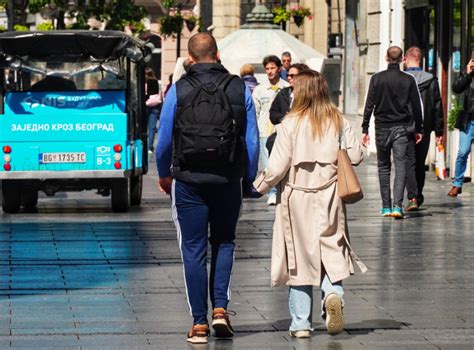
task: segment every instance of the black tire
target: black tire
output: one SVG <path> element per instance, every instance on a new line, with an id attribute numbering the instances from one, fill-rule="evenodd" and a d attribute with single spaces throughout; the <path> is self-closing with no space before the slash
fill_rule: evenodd
<path id="1" fill-rule="evenodd" d="M 139 176 L 135 176 L 130 179 L 130 204 L 133 206 L 137 206 L 141 204 L 142 196 L 143 181 L 143 177 L 144 176 L 140 175 Z"/>
<path id="2" fill-rule="evenodd" d="M 29 211 L 35 208 L 38 202 L 38 192 L 36 189 L 30 188 L 23 186 L 21 192 L 21 205 L 28 211 Z"/>
<path id="3" fill-rule="evenodd" d="M 130 181 L 128 177 L 124 179 L 117 179 L 113 180 L 112 187 L 112 192 L 111 196 L 112 204 L 112 210 L 115 212 L 127 212 L 130 208 Z"/>
<path id="4" fill-rule="evenodd" d="M 21 202 L 21 183 L 16 180 L 2 180 L 2 208 L 5 213 L 11 214 L 16 213 L 20 210 Z"/>

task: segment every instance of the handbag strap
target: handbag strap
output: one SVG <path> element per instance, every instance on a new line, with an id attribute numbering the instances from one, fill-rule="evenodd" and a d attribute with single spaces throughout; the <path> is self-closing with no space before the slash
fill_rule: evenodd
<path id="1" fill-rule="evenodd" d="M 341 127 L 339 131 L 339 150 L 343 149 L 347 149 L 347 143 L 344 130 L 344 121 L 341 117 L 342 124 Z"/>

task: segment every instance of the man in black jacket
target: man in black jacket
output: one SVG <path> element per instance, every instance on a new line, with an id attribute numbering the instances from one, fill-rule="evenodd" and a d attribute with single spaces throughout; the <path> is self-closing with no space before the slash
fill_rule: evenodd
<path id="1" fill-rule="evenodd" d="M 462 73 L 454 83 L 452 87 L 453 91 L 458 94 L 465 92 L 464 97 L 463 109 L 460 114 L 456 123 L 456 127 L 460 130 L 459 148 L 456 160 L 455 173 L 453 180 L 453 186 L 447 195 L 454 197 L 462 193 L 462 186 L 466 169 L 468 156 L 469 156 L 474 138 L 474 84 L 473 80 L 474 70 L 474 60 L 472 57 L 466 68 L 466 71 Z"/>
<path id="2" fill-rule="evenodd" d="M 421 142 L 415 145 L 413 137 L 410 141 L 408 156 L 407 182 L 406 185 L 408 198 L 409 202 L 406 208 L 407 211 L 415 210 L 424 202 L 424 197 L 422 193 L 425 182 L 425 161 L 429 150 L 431 133 L 434 130 L 436 138 L 436 144 L 442 143 L 444 124 L 444 119 L 438 81 L 433 75 L 423 70 L 422 65 L 423 58 L 421 51 L 418 47 L 414 46 L 409 48 L 406 52 L 404 64 L 406 72 L 414 76 L 420 93 L 423 105 L 423 137 Z"/>
<path id="3" fill-rule="evenodd" d="M 415 79 L 410 75 L 400 71 L 400 64 L 402 60 L 403 53 L 402 49 L 396 46 L 392 46 L 387 51 L 386 60 L 388 64 L 388 69 L 373 75 L 370 82 L 364 113 L 364 119 L 362 125 L 362 142 L 365 147 L 369 144 L 368 130 L 372 112 L 374 112 L 379 180 L 382 202 L 381 215 L 386 216 L 392 216 L 396 218 L 403 218 L 402 202 L 406 179 L 406 155 L 409 129 L 414 119 L 416 143 L 422 141 L 422 123 L 423 115 L 420 97 Z M 390 187 L 391 155 L 392 151 L 395 165 L 395 176 L 393 194 L 393 209 L 392 207 Z"/>

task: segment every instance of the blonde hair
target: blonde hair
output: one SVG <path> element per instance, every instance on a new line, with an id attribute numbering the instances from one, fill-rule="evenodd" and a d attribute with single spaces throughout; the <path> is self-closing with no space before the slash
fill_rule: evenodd
<path id="1" fill-rule="evenodd" d="M 311 125 L 312 133 L 314 137 L 321 138 L 328 128 L 332 128 L 337 136 L 342 126 L 342 117 L 339 111 L 331 101 L 329 96 L 327 83 L 324 77 L 318 72 L 311 70 L 304 70 L 294 77 L 294 101 L 289 114 L 298 118 L 300 123 L 303 118 L 307 117 Z"/>
<path id="2" fill-rule="evenodd" d="M 248 64 L 244 64 L 240 69 L 240 76 L 243 77 L 247 75 L 254 75 L 254 68 L 251 64 L 247 63 Z"/>

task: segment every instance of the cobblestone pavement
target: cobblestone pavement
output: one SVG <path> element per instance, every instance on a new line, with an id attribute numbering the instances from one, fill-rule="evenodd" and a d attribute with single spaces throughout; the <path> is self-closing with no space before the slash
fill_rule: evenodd
<path id="1" fill-rule="evenodd" d="M 109 200 L 87 192 L 41 198 L 37 214 L 0 215 L 0 349 L 190 349 L 184 338 L 191 322 L 187 309 L 182 272 L 174 227 L 171 220 L 169 200 L 155 189 L 156 177 L 149 174 L 146 179 L 143 205 L 126 214 L 111 214 Z M 436 349 L 474 349 L 474 272 L 473 185 L 467 184 L 460 199 L 446 197 L 450 185 L 448 181 L 436 181 L 431 173 L 428 178 L 425 206 L 402 221 L 378 216 L 380 204 L 375 162 L 369 159 L 358 170 L 366 195 L 363 201 L 348 208 L 349 223 L 353 246 L 370 271 L 346 279 L 345 332 L 333 337 L 326 335 L 322 320 L 315 316 L 315 333 L 310 340 L 291 340 L 287 333 L 290 321 L 287 306 L 287 288 L 269 288 L 269 272 L 273 208 L 266 207 L 264 199 L 245 202 L 238 232 L 232 299 L 229 307 L 238 314 L 231 319 L 237 334 L 233 341 L 215 341 L 211 336 L 209 345 L 196 347 L 202 349 Z M 319 304 L 315 303 L 314 315 L 319 315 Z"/>

